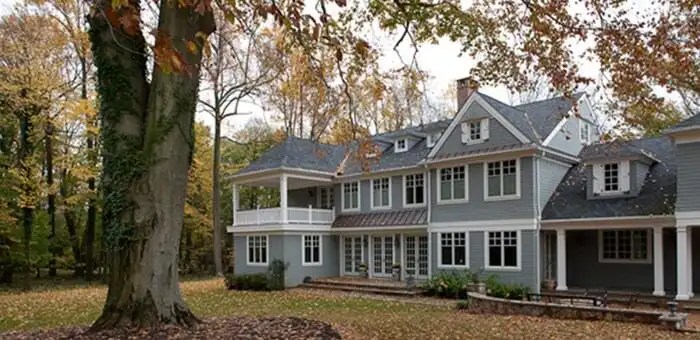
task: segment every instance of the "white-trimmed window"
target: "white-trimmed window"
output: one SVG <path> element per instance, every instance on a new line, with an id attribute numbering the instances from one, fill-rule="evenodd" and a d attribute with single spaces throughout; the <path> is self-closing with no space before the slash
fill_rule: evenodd
<path id="1" fill-rule="evenodd" d="M 461 123 L 462 137 L 462 142 L 466 144 L 474 144 L 483 142 L 489 138 L 489 118 L 484 118 L 480 120 L 470 121 Z"/>
<path id="2" fill-rule="evenodd" d="M 388 176 L 384 178 L 377 178 L 371 180 L 372 191 L 371 202 L 371 207 L 374 209 L 382 209 L 391 207 L 391 180 Z"/>
<path id="3" fill-rule="evenodd" d="M 359 210 L 360 204 L 360 190 L 359 188 L 360 184 L 358 180 L 354 182 L 347 182 L 342 184 L 342 210 L 346 211 Z"/>
<path id="4" fill-rule="evenodd" d="M 418 173 L 419 174 L 404 175 L 404 206 L 420 206 L 425 204 L 425 187 L 424 174 Z"/>
<path id="5" fill-rule="evenodd" d="M 593 164 L 593 189 L 595 194 L 611 195 L 628 192 L 630 189 L 629 161 L 622 161 L 616 162 Z"/>
<path id="6" fill-rule="evenodd" d="M 467 193 L 468 191 L 467 186 L 468 166 L 456 166 L 458 167 L 443 168 L 439 170 L 438 202 L 461 201 L 467 201 Z"/>
<path id="7" fill-rule="evenodd" d="M 599 230 L 599 262 L 636 262 L 647 263 L 651 262 L 651 233 L 646 229 L 623 229 L 619 230 Z"/>
<path id="8" fill-rule="evenodd" d="M 268 264 L 268 257 L 269 253 L 268 242 L 268 235 L 248 235 L 247 238 L 247 265 L 259 265 L 263 266 Z"/>
<path id="9" fill-rule="evenodd" d="M 580 120 L 580 139 L 582 143 L 586 144 L 590 143 L 590 125 L 586 122 L 582 120 Z"/>
<path id="10" fill-rule="evenodd" d="M 520 172 L 519 159 L 514 159 L 510 160 L 490 162 L 485 163 L 485 199 L 503 199 L 518 198 L 520 193 Z"/>
<path id="11" fill-rule="evenodd" d="M 518 231 L 490 231 L 486 233 L 487 240 L 486 255 L 486 267 L 493 269 L 520 269 L 520 256 L 519 233 Z"/>
<path id="12" fill-rule="evenodd" d="M 395 152 L 404 152 L 408 150 L 408 141 L 406 138 L 402 138 L 395 141 Z"/>
<path id="13" fill-rule="evenodd" d="M 467 236 L 466 232 L 448 232 L 446 233 L 440 233 L 439 266 L 442 267 L 468 267 Z"/>
<path id="14" fill-rule="evenodd" d="M 426 137 L 426 143 L 427 147 L 431 148 L 431 147 L 435 146 L 435 145 L 440 138 L 442 134 L 442 131 L 438 131 L 430 134 Z"/>
<path id="15" fill-rule="evenodd" d="M 322 239 L 321 235 L 302 235 L 303 248 L 302 259 L 302 265 L 307 266 L 318 265 L 322 265 Z"/>
<path id="16" fill-rule="evenodd" d="M 334 204 L 334 191 L 332 187 L 319 187 L 318 190 L 318 204 L 319 208 L 324 209 L 329 209 L 333 208 Z"/>

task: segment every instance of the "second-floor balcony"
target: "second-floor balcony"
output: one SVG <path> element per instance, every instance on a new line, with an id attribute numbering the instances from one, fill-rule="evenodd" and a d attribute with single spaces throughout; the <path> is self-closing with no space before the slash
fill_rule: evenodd
<path id="1" fill-rule="evenodd" d="M 310 207 L 291 207 L 283 208 L 279 207 L 236 211 L 234 219 L 234 226 L 250 226 L 270 224 L 297 224 L 320 225 L 330 225 L 333 221 L 335 217 L 334 209 L 321 209 Z"/>

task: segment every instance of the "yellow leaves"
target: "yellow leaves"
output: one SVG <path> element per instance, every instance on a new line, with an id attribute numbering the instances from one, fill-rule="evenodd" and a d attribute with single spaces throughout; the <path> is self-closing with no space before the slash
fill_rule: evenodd
<path id="1" fill-rule="evenodd" d="M 128 4 L 128 0 L 111 0 L 112 8 L 116 10 L 120 9 L 121 7 L 129 5 Z"/>

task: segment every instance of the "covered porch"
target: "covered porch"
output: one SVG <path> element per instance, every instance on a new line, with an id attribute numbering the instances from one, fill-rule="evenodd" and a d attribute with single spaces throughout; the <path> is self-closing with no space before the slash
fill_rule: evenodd
<path id="1" fill-rule="evenodd" d="M 233 207 L 233 220 L 232 231 L 247 227 L 278 225 L 330 226 L 335 218 L 334 195 L 330 175 L 291 171 L 276 171 L 263 174 L 256 174 L 238 178 L 234 178 L 232 191 Z M 253 191 L 248 190 L 248 197 L 241 197 L 246 188 L 270 189 Z"/>
<path id="2" fill-rule="evenodd" d="M 689 225 L 676 223 L 675 216 L 648 216 L 647 217 L 631 218 L 571 220 L 543 223 L 541 232 L 542 278 L 546 290 L 547 283 L 555 282 L 555 291 L 573 292 L 591 290 L 604 290 L 610 292 L 619 292 L 634 293 L 638 296 L 651 296 L 681 300 L 689 300 L 700 287 L 700 269 L 694 271 L 693 263 L 698 264 L 700 260 L 695 258 L 700 254 L 696 249 L 700 250 L 700 230 Z"/>

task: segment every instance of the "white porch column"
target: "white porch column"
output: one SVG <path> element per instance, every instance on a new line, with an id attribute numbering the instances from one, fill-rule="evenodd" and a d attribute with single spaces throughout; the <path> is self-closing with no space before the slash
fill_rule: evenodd
<path id="1" fill-rule="evenodd" d="M 239 207 L 238 188 L 238 184 L 233 183 L 232 188 L 232 195 L 233 223 L 231 224 L 235 225 L 238 223 L 236 214 Z"/>
<path id="2" fill-rule="evenodd" d="M 687 227 L 687 269 L 688 287 L 687 285 L 688 291 L 688 297 L 694 297 L 693 286 L 693 271 L 692 256 L 693 252 L 692 245 L 692 239 L 693 231 L 691 227 Z"/>
<path id="3" fill-rule="evenodd" d="M 654 290 L 653 295 L 658 296 L 665 296 L 664 285 L 664 277 L 663 254 L 663 227 L 653 227 L 653 250 L 654 272 Z"/>
<path id="4" fill-rule="evenodd" d="M 287 201 L 287 194 L 288 196 L 287 187 L 287 174 L 282 174 L 280 178 L 280 199 L 281 221 L 282 224 L 286 224 L 288 220 Z"/>
<path id="5" fill-rule="evenodd" d="M 404 264 L 404 235 L 402 232 L 399 237 L 400 237 L 400 250 L 399 254 L 400 272 L 400 279 L 404 281 L 404 275 L 405 271 Z"/>
<path id="6" fill-rule="evenodd" d="M 561 291 L 568 290 L 567 284 L 566 271 L 566 230 L 562 229 L 557 229 L 557 285 L 556 290 Z"/>
<path id="7" fill-rule="evenodd" d="M 677 248 L 677 293 L 676 300 L 687 300 L 690 298 L 689 293 L 689 283 L 688 262 L 689 256 L 688 249 L 689 245 L 688 236 L 688 226 L 676 226 Z"/>

